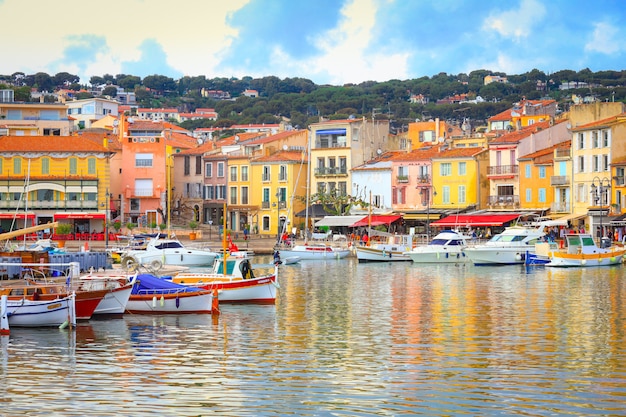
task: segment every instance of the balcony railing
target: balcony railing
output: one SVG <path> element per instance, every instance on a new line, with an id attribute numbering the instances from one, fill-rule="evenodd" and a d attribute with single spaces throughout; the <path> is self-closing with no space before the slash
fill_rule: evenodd
<path id="1" fill-rule="evenodd" d="M 262 201 L 262 206 L 260 206 L 264 209 L 269 209 L 270 207 L 270 202 L 268 201 Z"/>
<path id="2" fill-rule="evenodd" d="M 421 184 L 430 184 L 431 182 L 431 176 L 429 175 L 419 175 L 417 178 L 418 183 Z"/>
<path id="3" fill-rule="evenodd" d="M 571 209 L 571 206 L 569 202 L 553 202 L 551 205 L 551 212 L 556 213 L 569 213 Z"/>
<path id="4" fill-rule="evenodd" d="M 347 168 L 343 167 L 321 167 L 315 169 L 315 175 L 318 176 L 322 176 L 343 175 L 347 175 Z"/>
<path id="5" fill-rule="evenodd" d="M 559 159 L 570 158 L 571 156 L 571 150 L 566 148 L 562 149 L 556 149 L 555 152 L 555 158 Z"/>
<path id="6" fill-rule="evenodd" d="M 519 195 L 497 195 L 493 196 L 489 196 L 488 204 L 491 206 L 498 206 L 510 208 L 510 207 L 514 207 L 519 205 Z"/>
<path id="7" fill-rule="evenodd" d="M 409 183 L 409 177 L 405 175 L 398 175 L 396 178 L 397 182 L 400 183 Z"/>
<path id="8" fill-rule="evenodd" d="M 500 165 L 496 166 L 489 166 L 488 169 L 488 175 L 517 175 L 519 170 L 519 166 L 517 165 Z"/>
<path id="9" fill-rule="evenodd" d="M 270 175 L 264 174 L 262 176 L 262 181 L 265 182 L 269 182 L 270 180 Z"/>
<path id="10" fill-rule="evenodd" d="M 626 184 L 625 181 L 625 177 L 623 176 L 614 176 L 613 179 L 615 181 L 615 185 L 618 186 L 623 186 Z"/>
<path id="11" fill-rule="evenodd" d="M 559 186 L 568 185 L 570 184 L 570 180 L 569 176 L 551 176 L 551 186 Z"/>

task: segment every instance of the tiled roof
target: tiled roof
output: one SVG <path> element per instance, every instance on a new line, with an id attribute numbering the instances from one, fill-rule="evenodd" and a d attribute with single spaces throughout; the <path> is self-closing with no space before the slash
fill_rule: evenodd
<path id="1" fill-rule="evenodd" d="M 301 134 L 304 130 L 292 130 L 280 132 L 276 134 L 268 136 L 256 138 L 252 140 L 246 142 L 245 145 L 255 145 L 267 143 L 271 143 L 271 142 L 288 138 L 294 135 Z"/>
<path id="2" fill-rule="evenodd" d="M 597 128 L 603 127 L 607 127 L 612 124 L 619 121 L 619 119 L 626 117 L 626 113 L 622 113 L 611 117 L 596 121 L 592 122 L 572 128 L 572 132 L 587 130 Z"/>
<path id="3" fill-rule="evenodd" d="M 492 139 L 489 143 L 489 145 L 506 144 L 514 144 L 518 143 L 523 139 L 539 131 L 546 129 L 550 127 L 550 121 L 545 121 L 543 122 L 539 122 L 522 128 L 522 129 L 508 133 L 496 138 Z"/>
<path id="4" fill-rule="evenodd" d="M 443 159 L 466 158 L 470 158 L 475 156 L 487 150 L 480 147 L 465 147 L 463 148 L 450 148 L 443 150 L 432 158 L 435 159 Z"/>
<path id="5" fill-rule="evenodd" d="M 0 139 L 0 152 L 88 152 L 97 153 L 110 151 L 103 146 L 101 141 L 99 142 L 78 136 L 1 136 Z"/>
<path id="6" fill-rule="evenodd" d="M 262 163 L 285 162 L 299 162 L 303 161 L 303 152 L 297 151 L 280 151 L 273 154 L 257 158 L 252 161 L 254 163 Z"/>

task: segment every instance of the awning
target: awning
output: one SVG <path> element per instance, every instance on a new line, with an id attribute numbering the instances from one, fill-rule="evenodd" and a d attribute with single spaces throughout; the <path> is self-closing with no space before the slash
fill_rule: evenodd
<path id="1" fill-rule="evenodd" d="M 337 227 L 345 226 L 349 226 L 363 218 L 362 214 L 357 216 L 327 216 L 315 223 L 316 227 L 322 226 Z"/>
<path id="2" fill-rule="evenodd" d="M 19 219 L 26 219 L 24 218 L 30 219 L 34 219 L 36 214 L 32 213 L 0 213 L 0 219 L 14 219 L 12 218 Z"/>
<path id="3" fill-rule="evenodd" d="M 437 227 L 458 227 L 469 226 L 473 227 L 496 226 L 501 226 L 506 223 L 518 218 L 520 216 L 517 212 L 516 214 L 491 214 L 469 215 L 451 215 L 443 219 L 431 222 L 431 225 Z"/>
<path id="4" fill-rule="evenodd" d="M 388 225 L 396 221 L 402 217 L 401 215 L 371 215 L 371 222 L 370 220 L 370 216 L 366 216 L 362 218 L 358 221 L 350 225 L 350 227 L 374 226 L 383 225 Z"/>
<path id="5" fill-rule="evenodd" d="M 407 213 L 402 216 L 404 220 L 422 220 L 424 221 L 429 220 L 434 221 L 432 220 L 437 220 L 441 218 L 441 214 L 439 213 Z"/>
<path id="6" fill-rule="evenodd" d="M 614 218 L 610 219 L 609 224 L 613 226 L 625 226 L 626 224 L 626 214 L 623 214 Z"/>
<path id="7" fill-rule="evenodd" d="M 322 218 L 326 216 L 331 215 L 335 212 L 334 208 L 330 205 L 314 204 L 295 214 L 295 217 L 307 217 L 307 210 L 308 212 L 308 218 Z"/>
<path id="8" fill-rule="evenodd" d="M 583 214 L 572 213 L 558 218 L 553 220 L 563 221 L 564 222 L 568 222 L 576 220 L 583 218 L 587 216 L 587 213 Z"/>
<path id="9" fill-rule="evenodd" d="M 87 213 L 77 212 L 66 212 L 64 213 L 54 213 L 54 220 L 67 219 L 71 220 L 74 219 L 100 219 L 105 220 L 105 213 L 91 213 L 85 212 Z"/>

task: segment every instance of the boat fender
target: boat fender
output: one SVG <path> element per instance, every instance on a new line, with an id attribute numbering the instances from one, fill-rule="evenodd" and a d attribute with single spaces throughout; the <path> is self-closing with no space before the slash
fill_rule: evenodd
<path id="1" fill-rule="evenodd" d="M 449 256 L 449 253 L 446 252 L 445 256 L 446 254 L 446 260 Z"/>
<path id="2" fill-rule="evenodd" d="M 458 252 L 456 255 L 457 259 L 461 258 L 460 257 L 460 255 Z"/>
<path id="3" fill-rule="evenodd" d="M 581 262 L 581 265 L 586 265 L 586 263 L 587 263 L 585 259 L 584 258 Z"/>
<path id="4" fill-rule="evenodd" d="M 160 306 L 163 307 L 164 305 L 165 299 L 164 301 L 164 296 L 162 295 L 160 299 Z"/>
<path id="5" fill-rule="evenodd" d="M 156 296 L 153 296 L 152 303 L 152 307 L 155 308 L 157 304 L 157 300 Z"/>
<path id="6" fill-rule="evenodd" d="M 158 271 L 162 268 L 163 264 L 160 260 L 156 259 L 150 262 L 150 268 L 154 271 Z"/>
<path id="7" fill-rule="evenodd" d="M 138 266 L 138 262 L 136 258 L 135 257 L 131 255 L 126 255 L 121 261 L 121 263 L 122 267 L 128 270 L 134 271 Z"/>
<path id="8" fill-rule="evenodd" d="M 616 257 L 611 257 L 610 259 L 611 263 L 617 262 L 616 261 Z"/>
<path id="9" fill-rule="evenodd" d="M 518 253 L 515 255 L 515 259 L 518 261 L 522 260 L 522 256 Z"/>
<path id="10" fill-rule="evenodd" d="M 180 300 L 178 296 L 177 295 L 175 302 L 176 308 L 179 308 L 180 306 Z"/>

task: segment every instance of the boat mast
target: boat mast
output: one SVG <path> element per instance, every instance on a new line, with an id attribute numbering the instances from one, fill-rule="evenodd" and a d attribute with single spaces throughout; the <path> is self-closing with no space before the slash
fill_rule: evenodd
<path id="1" fill-rule="evenodd" d="M 307 168 L 306 191 L 307 191 L 306 196 L 305 219 L 305 232 L 304 241 L 306 245 L 308 241 L 309 229 L 309 219 L 308 221 L 309 216 L 310 198 L 310 182 L 311 158 L 311 140 L 312 134 L 309 129 L 307 152 Z"/>

